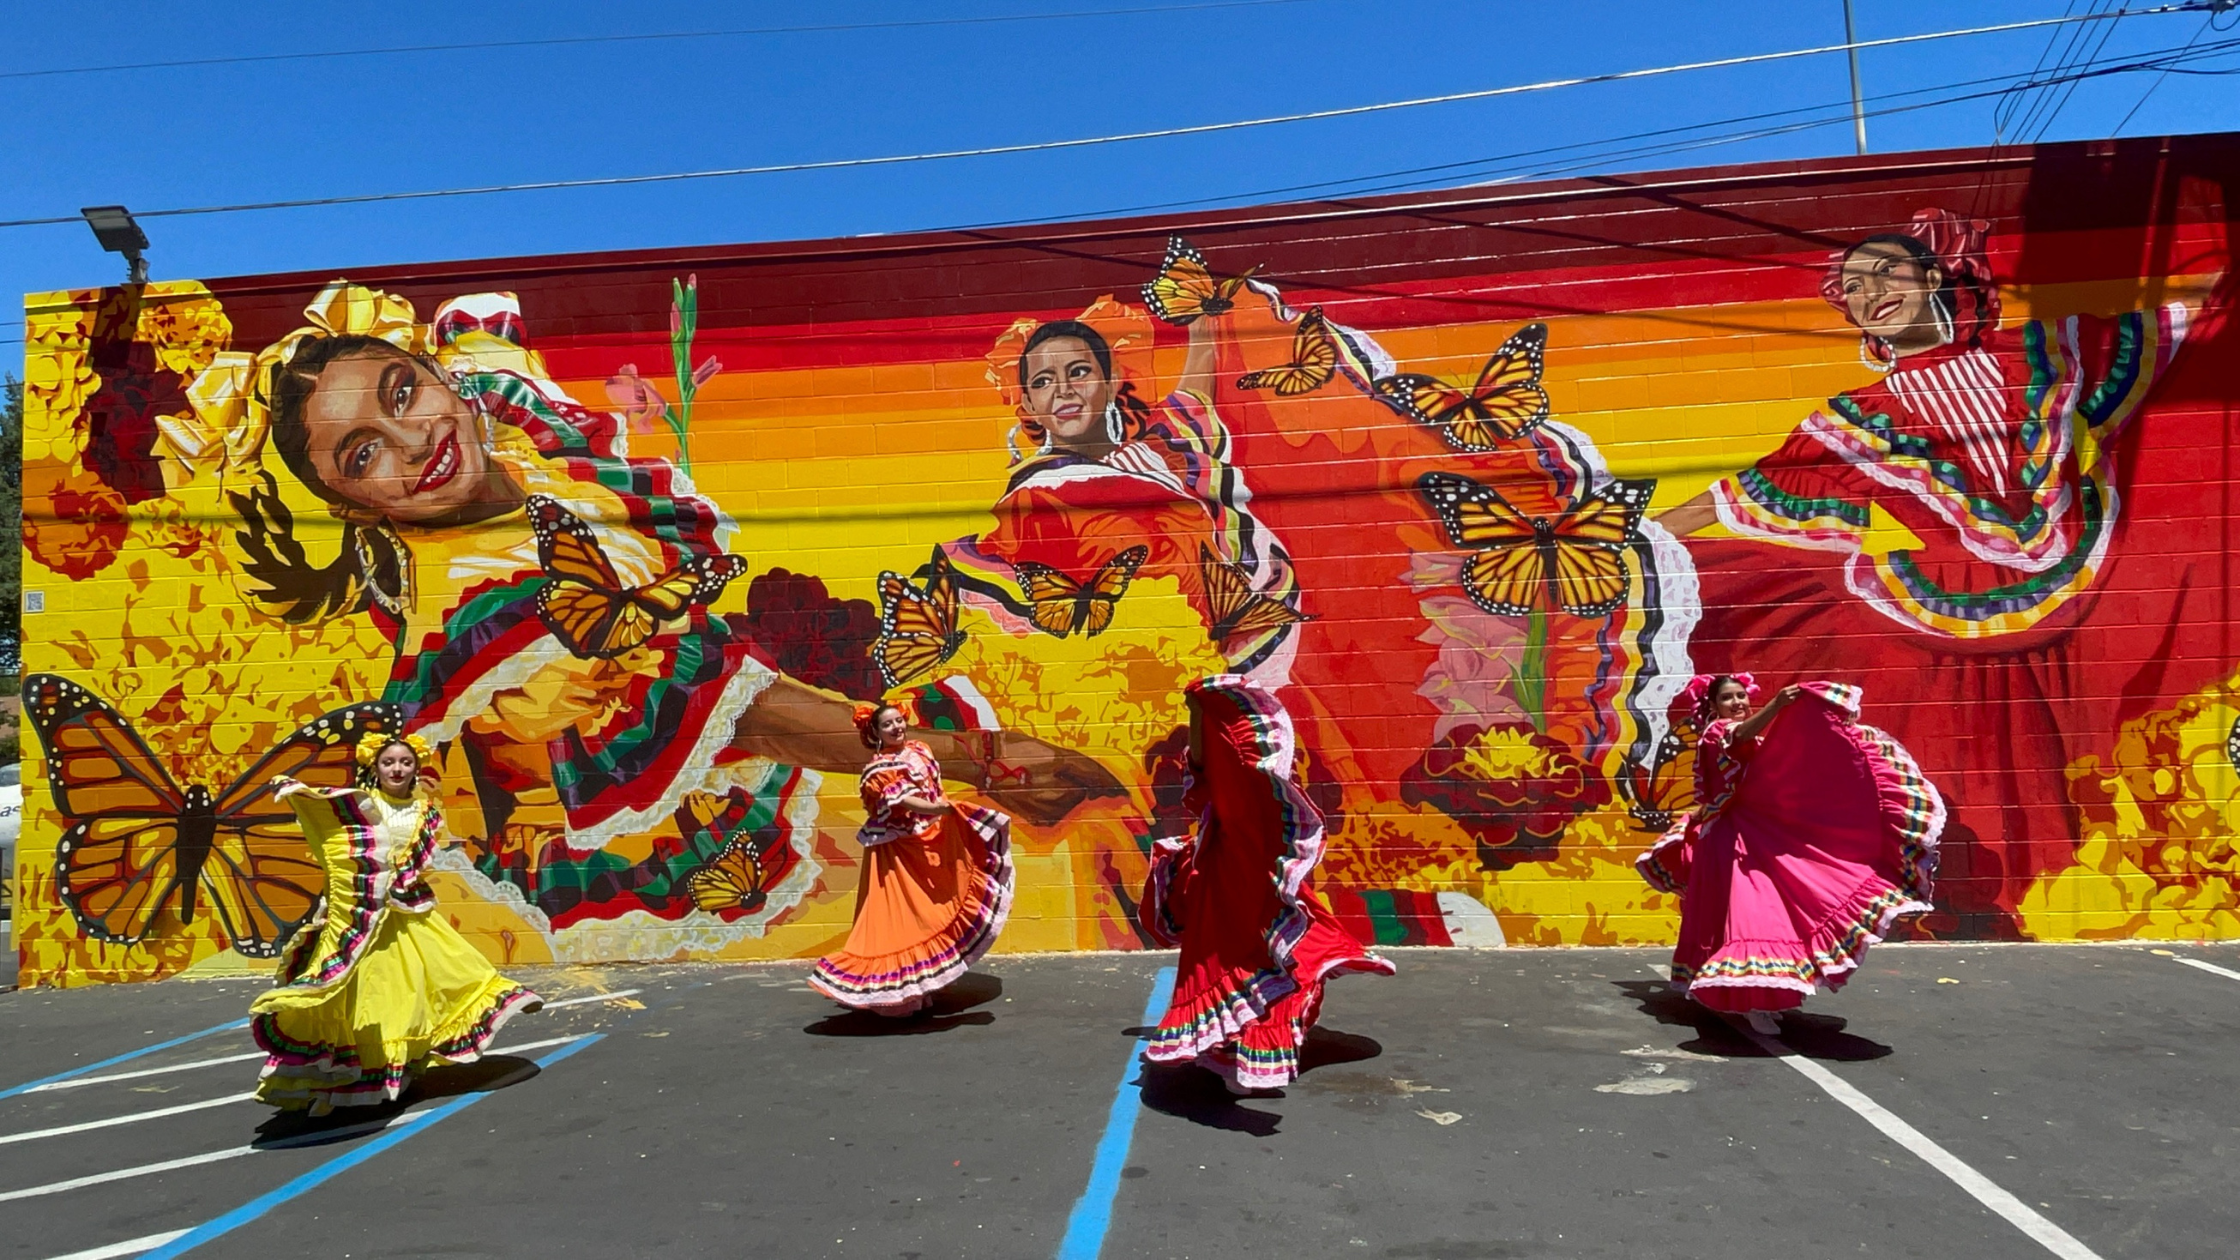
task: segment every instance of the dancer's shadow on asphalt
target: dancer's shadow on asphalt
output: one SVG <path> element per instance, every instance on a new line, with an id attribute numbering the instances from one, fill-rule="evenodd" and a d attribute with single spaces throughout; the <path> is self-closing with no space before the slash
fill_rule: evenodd
<path id="1" fill-rule="evenodd" d="M 1140 1064 L 1141 1101 L 1146 1108 L 1207 1127 L 1265 1137 L 1278 1132 L 1282 1116 L 1247 1104 L 1286 1097 L 1282 1090 L 1243 1099 L 1230 1093 L 1220 1076 L 1190 1063 L 1155 1064 Z M 1382 1055 L 1382 1044 L 1372 1038 L 1318 1027 L 1310 1030 L 1301 1048 L 1300 1067 L 1302 1077 L 1318 1068 L 1365 1060 Z M 1141 1027 L 1124 1030 L 1131 1037 L 1147 1036 L 1154 1029 Z"/>
<path id="2" fill-rule="evenodd" d="M 1694 1028 L 1700 1036 L 1679 1046 L 1684 1051 L 1733 1057 L 1767 1057 L 1764 1049 L 1717 1014 L 1681 995 L 1661 981 L 1613 981 L 1613 985 L 1662 1025 Z M 1850 1062 L 1877 1059 L 1894 1054 L 1893 1047 L 1846 1032 L 1847 1021 L 1839 1017 L 1791 1011 L 1780 1016 L 1782 1044 L 1802 1057 L 1819 1060 Z"/>
<path id="3" fill-rule="evenodd" d="M 992 1012 L 971 1009 L 991 1002 L 1002 996 L 1003 982 L 999 977 L 970 972 L 937 993 L 929 1005 L 916 1014 L 904 1017 L 892 1017 L 852 1010 L 831 1015 L 805 1026 L 803 1031 L 813 1036 L 852 1037 L 913 1036 L 944 1032 L 961 1027 L 991 1025 L 996 1019 Z"/>
<path id="4" fill-rule="evenodd" d="M 253 1145 L 259 1149 L 283 1149 L 324 1145 L 372 1136 L 394 1125 L 409 1108 L 470 1094 L 491 1092 L 523 1083 L 539 1075 L 542 1069 L 531 1059 L 496 1053 L 470 1063 L 432 1068 L 413 1081 L 397 1099 L 372 1106 L 343 1107 L 315 1119 L 300 1111 L 275 1113 L 257 1128 Z"/>

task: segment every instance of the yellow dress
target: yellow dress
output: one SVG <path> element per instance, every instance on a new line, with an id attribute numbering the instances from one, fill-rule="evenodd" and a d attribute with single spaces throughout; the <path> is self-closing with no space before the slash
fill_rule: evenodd
<path id="1" fill-rule="evenodd" d="M 303 929 L 284 951 L 277 985 L 252 1003 L 252 1033 L 267 1055 L 257 1095 L 262 1102 L 321 1115 L 339 1106 L 380 1104 L 397 1098 L 413 1075 L 427 1066 L 476 1060 L 510 1016 L 542 1006 L 537 994 L 504 978 L 433 909 L 436 901 L 422 879 L 442 828 L 441 809 L 424 795 L 399 799 L 377 790 L 324 790 L 289 780 L 274 794 L 290 803 L 327 877 L 324 917 Z"/>

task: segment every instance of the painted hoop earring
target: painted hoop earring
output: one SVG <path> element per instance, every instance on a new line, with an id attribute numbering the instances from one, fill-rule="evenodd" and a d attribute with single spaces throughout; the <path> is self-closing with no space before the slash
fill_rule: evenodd
<path id="1" fill-rule="evenodd" d="M 1108 404 L 1104 415 L 1106 435 L 1110 444 L 1115 447 L 1122 444 L 1125 433 L 1124 416 L 1116 399 Z"/>
<path id="2" fill-rule="evenodd" d="M 1956 330 L 1953 317 L 1943 301 L 1932 298 L 1931 303 L 1940 337 L 1940 345 L 1952 345 L 1956 338 Z"/>

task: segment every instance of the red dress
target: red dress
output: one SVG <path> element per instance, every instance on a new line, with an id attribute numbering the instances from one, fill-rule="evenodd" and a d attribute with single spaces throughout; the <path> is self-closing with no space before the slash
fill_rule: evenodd
<path id="1" fill-rule="evenodd" d="M 1302 791 L 1294 773 L 1296 742 L 1289 717 L 1270 692 L 1240 676 L 1228 675 L 1191 684 L 1201 706 L 1205 763 L 1193 779 L 1190 798 L 1201 819 L 1194 838 L 1158 840 L 1142 902 L 1142 924 L 1159 943 L 1181 949 L 1173 1000 L 1150 1040 L 1147 1058 L 1156 1062 L 1196 1061 L 1245 1090 L 1279 1088 L 1299 1075 L 1299 1047 L 1318 1017 L 1325 980 L 1350 971 L 1392 975 L 1394 968 L 1349 935 L 1309 883 L 1325 844 L 1321 816 Z"/>
<path id="2" fill-rule="evenodd" d="M 1933 768 L 1951 812 L 1943 871 L 1948 903 L 1966 936 L 2014 935 L 2009 917 L 2038 876 L 2070 866 L 2077 836 L 2063 769 L 2114 739 L 2119 722 L 2221 675 L 2228 655 L 2212 640 L 2226 622 L 2226 582 L 2203 562 L 2199 516 L 2222 509 L 2194 491 L 2198 444 L 2223 442 L 2221 433 L 2186 432 L 2180 414 L 2141 415 L 2187 330 L 2183 307 L 2039 322 L 1902 359 L 1883 381 L 1837 397 L 1797 428 L 1779 450 L 1713 488 L 1720 519 L 1743 540 L 1692 540 L 1703 615 L 1688 644 L 1695 669 L 1712 674 L 1751 668 L 1762 677 L 1854 676 L 1890 700 L 1889 732 Z"/>
<path id="3" fill-rule="evenodd" d="M 1779 714 L 1757 738 L 1734 740 L 1730 720 L 1710 722 L 1696 749 L 1697 808 L 1636 864 L 1649 883 L 1682 896 L 1682 920 L 1672 968 L 1673 983 L 1695 1000 L 1723 1012 L 1795 1008 L 1819 986 L 1840 988 L 1870 945 L 1882 939 L 1898 916 L 1929 911 L 1937 843 L 1944 821 L 1943 803 L 1909 755 L 1883 732 L 1856 722 L 1859 688 L 1824 682 L 1805 684 L 1807 695 Z"/>

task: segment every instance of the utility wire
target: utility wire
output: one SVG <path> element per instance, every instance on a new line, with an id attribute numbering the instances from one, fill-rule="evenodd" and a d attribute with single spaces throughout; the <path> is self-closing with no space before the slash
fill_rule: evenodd
<path id="1" fill-rule="evenodd" d="M 1556 146 L 1367 175 L 1205 197 L 1085 211 L 1072 214 L 914 230 L 956 232 L 1087 219 L 1261 199 L 1282 194 L 1352 185 L 1344 195 L 1364 195 L 1445 184 L 1461 171 L 1478 169 L 1476 173 L 1511 172 L 1477 187 L 1516 180 L 1550 178 L 1592 168 L 1623 158 L 1664 155 L 1844 125 L 1851 120 L 1851 104 L 1845 100 Z M 2019 85 L 2027 89 L 2081 78 L 2158 70 L 2164 74 L 2224 76 L 2240 74 L 2240 68 L 2205 70 L 2185 68 L 2184 62 L 2210 60 L 2240 53 L 2240 37 L 2196 48 L 2199 33 L 2179 50 L 2159 50 L 2136 58 L 2081 66 L 2059 79 L 2047 78 Z M 2015 89 L 2011 86 L 1865 110 L 1867 117 L 1883 117 L 1983 99 L 2008 97 Z M 1773 126 L 1613 150 L 1605 146 L 1817 112 L 1824 116 Z M 2017 77 L 2011 73 L 1867 97 L 1868 102 L 1883 102 L 2005 81 Z M 1518 160 L 1586 149 L 1601 150 L 1557 165 L 1530 168 Z M 0 345 L 22 344 L 23 337 L 0 337 Z"/>
<path id="2" fill-rule="evenodd" d="M 0 72 L 0 81 L 135 71 L 449 52 L 766 36 L 988 25 L 1292 5 L 1315 0 L 1207 0 L 1197 3 L 1062 12 L 725 29 L 415 45 L 358 49 L 246 55 Z"/>
<path id="3" fill-rule="evenodd" d="M 2166 68 L 2149 85 L 2139 98 L 2110 132 L 2110 136 L 2119 136 L 2133 118 L 2168 78 L 2170 71 Z M 2186 45 L 2187 50 L 2213 25 L 2215 18 L 2211 14 Z"/>
<path id="4" fill-rule="evenodd" d="M 612 187 L 770 174 L 860 168 L 1058 150 L 1155 139 L 1208 134 L 1485 99 L 1594 84 L 1622 82 L 1696 71 L 1764 63 L 1864 49 L 2001 33 L 2119 17 L 2207 11 L 2208 0 L 2185 0 L 2146 9 L 2048 18 L 1701 61 L 1661 67 L 1572 77 L 1395 101 L 1257 118 L 1053 141 L 1033 142 L 913 154 L 789 163 L 662 174 L 537 181 L 445 189 L 351 195 L 137 211 L 138 218 L 230 213 L 597 187 Z M 0 229 L 80 222 L 80 215 L 66 215 L 0 221 Z"/>
<path id="5" fill-rule="evenodd" d="M 2060 114 L 2072 98 L 2082 80 L 2074 78 L 2061 90 L 2043 119 L 2037 126 L 2030 139 L 2032 143 L 2042 140 Z M 2098 41 L 2092 44 L 2090 52 L 2083 54 L 2080 60 L 2087 61 L 2097 58 L 2112 37 L 2123 15 L 2119 13 L 2098 29 Z M 2089 40 L 2089 28 L 2078 28 L 2087 30 Z"/>

